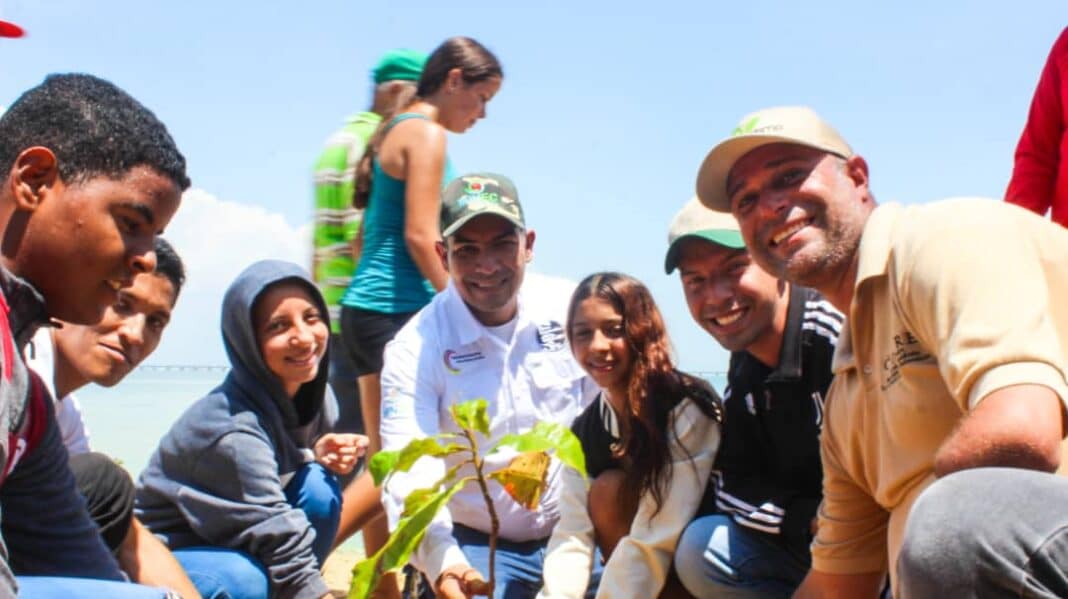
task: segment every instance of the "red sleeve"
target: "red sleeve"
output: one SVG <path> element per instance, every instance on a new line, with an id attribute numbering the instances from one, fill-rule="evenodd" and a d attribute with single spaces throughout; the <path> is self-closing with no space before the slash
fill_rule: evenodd
<path id="1" fill-rule="evenodd" d="M 1027 121 L 1016 150 L 1014 170 L 1006 192 L 1006 200 L 1042 215 L 1046 213 L 1052 204 L 1059 161 L 1059 150 L 1065 127 L 1062 105 L 1062 81 L 1066 75 L 1060 71 L 1068 64 L 1068 29 L 1065 29 L 1054 44 L 1037 85 Z"/>

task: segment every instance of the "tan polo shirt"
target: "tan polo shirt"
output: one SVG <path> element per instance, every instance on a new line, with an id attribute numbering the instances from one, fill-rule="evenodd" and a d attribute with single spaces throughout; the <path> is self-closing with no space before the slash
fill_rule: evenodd
<path id="1" fill-rule="evenodd" d="M 908 511 L 918 494 L 933 481 L 934 454 L 964 414 L 995 389 L 1026 383 L 1046 385 L 1068 401 L 1068 231 L 1018 207 L 990 200 L 967 198 L 906 207 L 891 204 L 878 207 L 869 218 L 862 237 L 855 294 L 832 366 L 836 377 L 827 395 L 821 445 L 824 474 L 824 499 L 819 514 L 819 531 L 812 547 L 814 570 L 846 574 L 887 570 L 896 560 Z"/>

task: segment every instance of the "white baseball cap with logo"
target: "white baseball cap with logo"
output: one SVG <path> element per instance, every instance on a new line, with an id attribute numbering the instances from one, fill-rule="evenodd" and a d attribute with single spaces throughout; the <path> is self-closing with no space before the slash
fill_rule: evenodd
<path id="1" fill-rule="evenodd" d="M 711 209 L 726 212 L 730 212 L 730 201 L 726 192 L 727 177 L 737 160 L 758 147 L 773 143 L 790 143 L 803 145 L 835 154 L 843 158 L 853 157 L 853 150 L 840 134 L 809 107 L 799 106 L 766 108 L 746 115 L 728 137 L 711 149 L 701 165 L 697 179 L 697 196 L 704 205 Z"/>
<path id="2" fill-rule="evenodd" d="M 694 238 L 713 243 L 732 249 L 744 249 L 745 245 L 736 220 L 733 215 L 708 209 L 695 197 L 688 201 L 673 219 L 669 227 L 668 238 L 669 245 L 665 259 L 665 273 L 670 274 L 677 266 L 680 249 L 683 241 Z"/>

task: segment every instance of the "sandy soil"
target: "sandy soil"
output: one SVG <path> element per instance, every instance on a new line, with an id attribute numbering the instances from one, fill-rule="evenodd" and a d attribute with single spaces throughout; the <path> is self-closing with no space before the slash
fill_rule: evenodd
<path id="1" fill-rule="evenodd" d="M 340 547 L 327 558 L 323 568 L 323 575 L 327 584 L 335 597 L 347 597 L 351 578 L 351 571 L 356 562 L 364 558 L 363 553 L 360 549 L 348 549 L 344 547 Z"/>

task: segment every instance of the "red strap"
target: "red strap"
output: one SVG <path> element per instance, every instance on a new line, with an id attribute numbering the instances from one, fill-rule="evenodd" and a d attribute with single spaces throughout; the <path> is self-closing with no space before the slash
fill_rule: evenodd
<path id="1" fill-rule="evenodd" d="M 2 292 L 0 294 L 0 350 L 3 354 L 2 374 L 4 382 L 10 382 L 12 378 L 14 355 L 14 342 L 9 320 L 10 308 Z"/>

